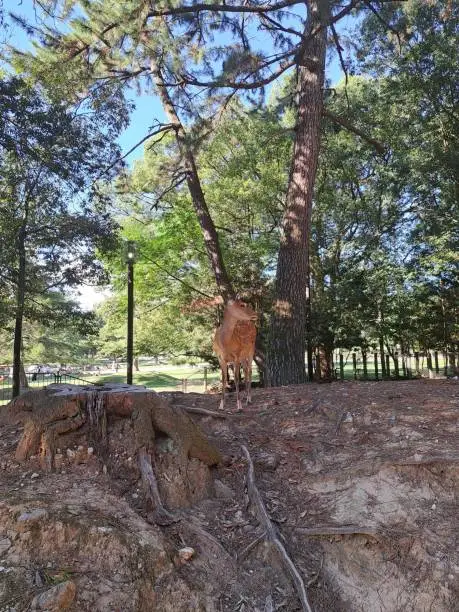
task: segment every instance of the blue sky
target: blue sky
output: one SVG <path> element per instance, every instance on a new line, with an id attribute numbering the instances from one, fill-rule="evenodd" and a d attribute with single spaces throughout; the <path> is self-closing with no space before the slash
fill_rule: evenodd
<path id="1" fill-rule="evenodd" d="M 164 114 L 160 103 L 157 97 L 152 95 L 137 95 L 133 89 L 131 95 L 136 106 L 131 116 L 130 125 L 118 139 L 124 153 L 131 149 L 145 136 L 155 119 L 164 120 Z M 35 12 L 32 0 L 4 0 L 4 13 L 13 12 L 24 17 L 32 24 L 35 20 Z M 30 48 L 30 44 L 25 34 L 20 28 L 12 26 L 9 30 L 9 41 L 13 46 L 23 49 Z M 343 77 L 342 72 L 335 54 L 327 67 L 327 76 L 334 85 Z M 126 161 L 130 163 L 144 154 L 142 145 L 130 154 Z M 337 30 L 344 30 L 355 22 L 354 18 L 345 18 Z"/>

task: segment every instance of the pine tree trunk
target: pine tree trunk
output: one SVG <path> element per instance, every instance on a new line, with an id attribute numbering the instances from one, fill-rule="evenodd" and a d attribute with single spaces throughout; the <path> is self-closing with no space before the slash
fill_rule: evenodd
<path id="1" fill-rule="evenodd" d="M 151 70 L 165 113 L 169 120 L 174 126 L 177 143 L 184 162 L 188 187 L 203 235 L 205 245 L 218 288 L 225 301 L 230 298 L 234 298 L 234 291 L 226 271 L 220 247 L 218 235 L 207 205 L 200 180 L 194 155 L 184 128 L 166 86 L 160 69 L 155 60 L 151 58 Z"/>
<path id="2" fill-rule="evenodd" d="M 23 221 L 18 233 L 17 240 L 17 247 L 19 258 L 17 281 L 15 325 L 13 351 L 13 376 L 12 397 L 15 398 L 20 394 L 21 382 L 21 357 L 22 335 L 25 295 L 26 267 L 26 257 L 25 248 L 26 228 L 28 211 L 26 210 Z"/>
<path id="3" fill-rule="evenodd" d="M 306 294 L 312 201 L 320 146 L 320 129 L 323 101 L 327 28 L 323 27 L 313 38 L 305 43 L 298 56 L 297 77 L 297 110 L 296 135 L 288 188 L 286 206 L 282 226 L 282 235 L 278 259 L 271 331 L 269 356 L 270 384 L 274 386 L 306 382 L 305 363 L 305 340 Z M 308 4 L 309 14 L 304 33 L 305 38 L 328 21 L 330 11 L 329 0 L 311 0 Z"/>

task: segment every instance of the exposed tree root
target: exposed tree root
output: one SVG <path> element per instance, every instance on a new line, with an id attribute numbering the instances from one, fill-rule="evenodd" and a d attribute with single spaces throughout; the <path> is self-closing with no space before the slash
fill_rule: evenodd
<path id="1" fill-rule="evenodd" d="M 242 448 L 248 463 L 247 485 L 249 497 L 255 507 L 257 515 L 265 531 L 265 535 L 267 540 L 272 543 L 280 555 L 282 561 L 288 572 L 292 578 L 298 597 L 305 612 L 313 612 L 308 600 L 305 586 L 302 578 L 277 535 L 276 530 L 267 512 L 258 489 L 255 484 L 254 467 L 248 449 L 242 444 Z"/>
<path id="2" fill-rule="evenodd" d="M 168 525 L 181 519 L 170 513 L 164 506 L 161 499 L 155 474 L 153 469 L 151 457 L 144 446 L 138 452 L 139 466 L 144 484 L 146 489 L 147 495 L 153 504 L 154 510 L 153 516 L 154 522 L 160 525 Z"/>

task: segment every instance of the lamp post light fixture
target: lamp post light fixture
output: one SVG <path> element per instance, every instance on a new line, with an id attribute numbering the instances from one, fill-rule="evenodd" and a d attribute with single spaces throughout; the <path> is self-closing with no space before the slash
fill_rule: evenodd
<path id="1" fill-rule="evenodd" d="M 127 316 L 127 384 L 132 385 L 133 371 L 133 332 L 134 310 L 134 265 L 136 258 L 136 246 L 134 241 L 127 241 L 125 251 L 125 261 L 127 264 L 127 294 L 128 300 L 127 309 L 128 307 Z"/>

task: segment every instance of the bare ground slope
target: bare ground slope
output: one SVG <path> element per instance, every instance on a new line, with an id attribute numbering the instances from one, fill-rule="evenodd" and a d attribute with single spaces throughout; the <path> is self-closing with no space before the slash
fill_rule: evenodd
<path id="1" fill-rule="evenodd" d="M 179 509 L 181 520 L 164 528 L 151 524 L 133 453 L 132 438 L 125 423 L 111 423 L 110 455 L 106 468 L 82 445 L 60 454 L 57 472 L 45 475 L 34 457 L 20 465 L 12 457 L 22 429 L 4 426 L 0 431 L 0 611 L 59 609 L 78 611 L 146 610 L 171 611 L 294 611 L 302 609 L 290 577 L 286 573 L 279 554 L 266 539 L 246 492 L 247 463 L 241 447 L 245 444 L 254 462 L 256 484 L 279 536 L 303 580 L 312 609 L 319 611 L 421 611 L 452 612 L 459 609 L 459 437 L 458 433 L 459 387 L 457 381 L 425 381 L 316 384 L 254 391 L 253 403 L 241 414 L 234 414 L 235 400 L 230 398 L 225 418 L 190 413 L 224 457 L 224 463 L 212 471 L 210 482 L 195 458 L 187 468 L 194 473 L 193 505 Z M 169 439 L 158 440 L 157 461 L 160 489 L 168 507 L 185 505 L 175 486 L 174 449 Z M 217 410 L 218 396 L 163 394 L 175 405 L 192 409 Z M 183 547 L 193 547 L 191 559 L 184 558 Z M 58 588 L 64 592 L 61 599 L 49 590 Z M 42 603 L 47 592 L 54 603 Z"/>

